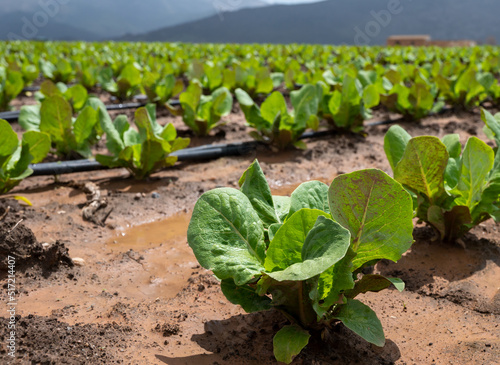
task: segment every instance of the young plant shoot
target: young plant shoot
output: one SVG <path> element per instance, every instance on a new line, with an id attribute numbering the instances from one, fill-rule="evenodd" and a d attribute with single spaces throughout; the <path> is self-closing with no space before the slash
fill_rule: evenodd
<path id="1" fill-rule="evenodd" d="M 274 335 L 274 355 L 278 361 L 289 363 L 306 346 L 313 331 L 327 331 L 332 324 L 339 322 L 369 342 L 384 347 L 385 339 L 381 323 L 372 309 L 355 298 L 360 294 L 371 291 L 378 292 L 392 285 L 402 291 L 405 285 L 401 280 L 375 275 L 360 275 L 363 267 L 373 265 L 380 259 L 399 260 L 412 244 L 413 214 L 411 197 L 402 186 L 380 170 L 370 169 L 339 176 L 328 186 L 321 182 L 313 181 L 302 184 L 289 197 L 273 196 L 259 164 L 256 160 L 245 172 L 239 181 L 240 189 L 222 188 L 206 192 L 196 203 L 188 231 L 188 242 L 201 265 L 212 271 L 221 282 L 221 290 L 229 301 L 242 307 L 247 313 L 273 309 L 281 311 L 291 323 Z"/>
<path id="2" fill-rule="evenodd" d="M 160 169 L 174 165 L 177 160 L 177 156 L 168 156 L 173 152 L 187 147 L 191 141 L 187 138 L 178 138 L 176 128 L 170 123 L 163 127 L 159 125 L 156 119 L 156 104 L 149 104 L 145 107 L 138 108 L 135 113 L 135 124 L 138 130 L 132 129 L 125 115 L 120 115 L 113 121 L 105 110 L 99 109 L 99 118 L 102 129 L 106 132 L 108 151 L 113 155 L 97 155 L 96 160 L 104 166 L 112 167 L 126 167 L 136 179 L 143 179 Z"/>
<path id="3" fill-rule="evenodd" d="M 0 119 L 0 194 L 5 194 L 19 184 L 25 178 L 31 175 L 33 171 L 29 166 L 30 163 L 37 163 L 42 161 L 47 155 L 50 149 L 51 144 L 49 135 L 45 133 L 37 131 L 29 131 L 24 133 L 21 141 L 19 141 L 17 135 L 7 121 Z"/>
<path id="4" fill-rule="evenodd" d="M 441 240 L 448 242 L 454 242 L 478 224 L 490 218 L 500 221 L 500 165 L 498 156 L 491 147 L 476 137 L 469 138 L 463 150 L 458 134 L 446 135 L 441 139 L 431 136 L 411 137 L 401 126 L 392 126 L 385 137 L 384 148 L 394 174 L 394 178 L 412 193 L 417 217 L 436 229 Z"/>

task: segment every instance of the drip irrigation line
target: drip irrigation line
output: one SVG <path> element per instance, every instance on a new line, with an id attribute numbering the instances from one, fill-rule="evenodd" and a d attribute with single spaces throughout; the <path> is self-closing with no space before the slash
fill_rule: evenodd
<path id="1" fill-rule="evenodd" d="M 116 104 L 106 105 L 106 109 L 109 111 L 123 110 L 132 109 L 136 109 L 144 106 L 148 104 L 144 102 L 136 102 L 134 103 L 130 103 Z M 19 119 L 20 111 L 10 111 L 6 112 L 0 112 L 0 119 L 4 119 L 8 122 L 15 122 Z M 173 106 L 177 106 L 181 103 L 177 100 L 172 100 L 168 103 Z"/>
<path id="2" fill-rule="evenodd" d="M 179 161 L 203 161 L 232 156 L 241 156 L 246 155 L 254 151 L 258 145 L 263 143 L 256 141 L 247 141 L 238 143 L 210 145 L 206 145 L 188 148 L 173 152 L 170 156 L 177 156 Z M 80 172 L 87 172 L 108 169 L 107 167 L 94 160 L 75 160 L 73 161 L 65 161 L 46 163 L 33 164 L 29 166 L 33 171 L 32 176 L 57 175 Z M 310 139 L 323 137 L 338 133 L 336 130 L 325 130 L 327 131 L 309 132 L 304 133 L 299 139 Z M 365 127 L 397 124 L 403 122 L 404 118 L 372 122 L 363 124 Z M 433 114 L 441 114 L 451 110 L 449 107 Z"/>
<path id="3" fill-rule="evenodd" d="M 27 86 L 29 87 L 24 87 L 22 91 L 22 93 L 31 92 L 35 92 L 40 90 L 40 87 L 38 86 Z"/>
<path id="4" fill-rule="evenodd" d="M 229 144 L 206 145 L 189 148 L 173 152 L 170 156 L 177 156 L 179 161 L 203 161 L 232 156 L 241 156 L 246 155 L 254 151 L 261 142 L 255 141 L 244 142 Z M 32 176 L 60 175 L 79 172 L 87 172 L 108 169 L 107 167 L 94 160 L 76 160 L 72 161 L 65 161 L 35 164 L 29 165 L 33 172 Z M 334 130 L 326 130 L 328 131 L 308 132 L 303 134 L 299 139 L 307 139 L 324 137 L 338 132 Z M 397 119 L 364 124 L 368 126 L 394 124 L 401 121 L 401 119 Z"/>
<path id="5" fill-rule="evenodd" d="M 188 148 L 171 153 L 170 156 L 177 156 L 179 161 L 201 161 L 215 159 L 223 157 L 246 155 L 254 151 L 258 143 L 259 142 L 247 142 L 231 144 L 216 145 L 212 145 Z M 32 176 L 59 175 L 80 172 L 85 172 L 108 169 L 108 167 L 102 165 L 98 162 L 94 160 L 75 160 L 71 161 L 65 161 L 35 164 L 29 165 L 33 172 Z"/>

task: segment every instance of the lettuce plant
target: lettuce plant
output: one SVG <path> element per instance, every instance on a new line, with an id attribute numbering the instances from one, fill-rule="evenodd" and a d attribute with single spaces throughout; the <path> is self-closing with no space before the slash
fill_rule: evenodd
<path id="1" fill-rule="evenodd" d="M 10 102 L 17 97 L 19 93 L 23 90 L 24 86 L 23 75 L 19 72 L 10 68 L 6 68 L 0 65 L 0 111 L 6 111 L 10 109 Z"/>
<path id="2" fill-rule="evenodd" d="M 482 73 L 477 71 L 475 66 L 471 65 L 458 76 L 454 75 L 448 78 L 438 74 L 435 80 L 441 94 L 445 100 L 455 106 L 460 106 L 466 108 L 470 108 L 478 105 L 487 98 L 489 89 L 496 83 L 495 77 L 490 72 Z"/>
<path id="3" fill-rule="evenodd" d="M 29 164 L 41 162 L 46 156 L 50 149 L 50 139 L 48 135 L 44 133 L 35 131 L 30 131 L 23 134 L 21 143 L 19 143 L 17 135 L 7 121 L 0 119 L 0 194 L 6 193 L 15 187 L 25 178 L 32 174 L 33 170 L 29 168 Z"/>
<path id="4" fill-rule="evenodd" d="M 391 70 L 384 75 L 383 90 L 381 94 L 381 103 L 392 112 L 396 112 L 413 119 L 419 120 L 429 115 L 430 113 L 439 111 L 444 107 L 444 102 L 435 102 L 438 90 L 419 70 L 414 70 L 411 80 L 411 85 L 406 85 L 402 75 L 395 70 Z"/>
<path id="5" fill-rule="evenodd" d="M 363 131 L 363 121 L 371 118 L 370 108 L 378 105 L 380 100 L 379 94 L 373 85 L 369 85 L 364 89 L 360 81 L 350 75 L 346 75 L 343 80 L 342 86 L 341 90 L 334 90 L 333 93 L 329 93 L 322 87 L 323 93 L 321 103 L 322 117 L 335 127 L 349 130 L 356 133 Z"/>
<path id="6" fill-rule="evenodd" d="M 64 58 L 60 58 L 55 64 L 49 61 L 40 58 L 40 69 L 43 74 L 45 78 L 49 79 L 56 83 L 59 82 L 68 83 L 75 78 L 75 71 L 71 63 Z"/>
<path id="7" fill-rule="evenodd" d="M 373 310 L 355 298 L 362 293 L 380 291 L 394 284 L 401 291 L 405 286 L 401 280 L 375 275 L 358 276 L 362 268 L 374 264 L 380 259 L 399 260 L 412 244 L 413 214 L 411 197 L 402 186 L 380 170 L 364 170 L 336 177 L 330 187 L 316 180 L 302 184 L 289 197 L 273 196 L 259 164 L 256 160 L 245 172 L 239 181 L 240 189 L 221 188 L 210 191 L 202 195 L 195 206 L 188 230 L 188 242 L 200 264 L 221 280 L 221 289 L 228 300 L 249 312 L 278 309 L 292 322 L 280 330 L 274 338 L 274 353 L 278 361 L 289 363 L 307 344 L 312 331 L 327 331 L 335 322 L 340 322 L 367 341 L 383 347 L 385 339 L 381 323 Z"/>
<path id="8" fill-rule="evenodd" d="M 59 83 L 55 84 L 49 80 L 45 80 L 40 87 L 40 91 L 35 94 L 36 99 L 41 102 L 47 97 L 51 97 L 57 95 L 62 97 L 71 104 L 72 108 L 76 113 L 85 107 L 89 96 L 86 88 L 80 84 L 76 84 L 70 87 L 63 83 Z"/>
<path id="9" fill-rule="evenodd" d="M 22 74 L 24 85 L 29 85 L 33 83 L 37 79 L 39 75 L 39 70 L 36 64 L 31 63 L 29 59 L 25 58 L 16 60 L 18 61 L 16 62 L 9 63 L 9 69 L 19 72 Z"/>
<path id="10" fill-rule="evenodd" d="M 127 100 L 133 97 L 137 91 L 138 91 L 142 81 L 141 68 L 138 64 L 130 63 L 123 68 L 118 76 L 116 82 L 112 77 L 112 72 L 110 73 L 102 72 L 101 78 L 104 89 L 121 101 Z"/>
<path id="11" fill-rule="evenodd" d="M 149 73 L 145 75 L 142 83 L 149 102 L 155 103 L 159 106 L 163 106 L 174 96 L 182 92 L 184 85 L 181 79 L 176 79 L 173 74 L 169 74 L 163 77 L 155 73 Z"/>
<path id="12" fill-rule="evenodd" d="M 310 84 L 306 84 L 299 90 L 290 93 L 290 98 L 293 110 L 289 112 L 284 96 L 279 92 L 273 92 L 262 104 L 260 108 L 245 91 L 241 89 L 236 89 L 235 94 L 248 124 L 257 130 L 250 133 L 253 138 L 262 141 L 266 142 L 283 150 L 291 145 L 305 150 L 306 144 L 299 139 L 307 128 L 317 129 L 319 123 L 317 114 L 318 110 L 319 100 L 317 88 Z"/>
<path id="13" fill-rule="evenodd" d="M 469 138 L 462 152 L 459 134 L 446 135 L 442 140 L 432 136 L 411 137 L 404 129 L 398 126 L 392 126 L 385 137 L 384 148 L 394 174 L 395 179 L 412 192 L 417 216 L 420 220 L 429 224 L 436 229 L 442 241 L 452 242 L 459 238 L 475 226 L 491 217 L 500 222 L 500 163 L 492 148 L 476 137 Z"/>
<path id="14" fill-rule="evenodd" d="M 113 167 L 125 167 L 138 179 L 142 179 L 163 168 L 174 165 L 177 160 L 176 156 L 168 156 L 173 152 L 189 146 L 190 140 L 185 138 L 177 138 L 176 128 L 170 123 L 163 127 L 158 124 L 156 120 L 155 104 L 148 104 L 147 106 L 137 109 L 135 113 L 135 123 L 139 131 L 132 129 L 125 115 L 118 116 L 113 123 L 107 111 L 99 109 L 99 118 L 102 128 L 106 133 L 107 147 L 112 156 L 102 155 L 97 155 L 96 160 L 104 166 Z"/>
<path id="15" fill-rule="evenodd" d="M 216 90 L 210 95 L 203 95 L 202 87 L 196 80 L 189 85 L 186 91 L 181 94 L 179 100 L 181 105 L 183 121 L 197 136 L 206 136 L 214 128 L 220 125 L 220 121 L 222 117 L 228 115 L 231 111 L 233 103 L 232 96 L 228 89 L 222 87 Z M 171 109 L 175 114 L 177 110 Z"/>
<path id="16" fill-rule="evenodd" d="M 91 148 L 97 141 L 98 137 L 101 133 L 97 125 L 98 119 L 98 109 L 106 107 L 96 98 L 89 98 L 84 105 L 85 105 L 76 118 L 73 117 L 73 109 L 70 103 L 60 94 L 54 93 L 53 95 L 45 98 L 40 105 L 28 106 L 23 106 L 20 113 L 19 120 L 19 124 L 27 131 L 40 131 L 48 134 L 55 149 L 55 153 L 61 157 L 70 158 L 76 154 L 83 157 L 88 158 L 92 156 Z M 72 91 L 71 87 L 68 92 Z"/>
<path id="17" fill-rule="evenodd" d="M 252 95 L 263 94 L 267 94 L 271 92 L 276 85 L 272 75 L 268 67 L 263 66 L 259 66 L 259 62 L 254 59 L 250 60 L 246 60 L 235 66 L 234 74 L 235 80 L 235 85 Z"/>

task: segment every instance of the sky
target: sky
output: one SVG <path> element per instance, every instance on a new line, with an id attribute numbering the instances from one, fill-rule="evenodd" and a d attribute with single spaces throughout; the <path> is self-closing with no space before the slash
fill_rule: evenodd
<path id="1" fill-rule="evenodd" d="M 0 0 L 1 4 L 0 12 L 7 12 L 16 10 L 20 10 L 29 11 L 35 6 L 39 5 L 40 1 L 38 0 Z M 310 3 L 317 2 L 323 0 L 262 0 L 263 2 L 271 4 L 289 4 Z M 73 1 L 79 1 L 77 0 L 65 0 L 69 4 Z M 241 4 L 245 4 L 245 0 L 240 0 Z M 49 0 L 41 1 L 46 3 L 50 2 Z M 120 2 L 128 2 L 128 0 L 123 0 Z M 169 0 L 172 1 L 183 1 L 181 0 Z M 234 3 L 234 0 L 231 1 Z"/>
<path id="2" fill-rule="evenodd" d="M 273 4 L 292 4 L 307 3 L 311 3 L 321 1 L 323 0 L 262 0 L 266 2 L 266 3 Z"/>

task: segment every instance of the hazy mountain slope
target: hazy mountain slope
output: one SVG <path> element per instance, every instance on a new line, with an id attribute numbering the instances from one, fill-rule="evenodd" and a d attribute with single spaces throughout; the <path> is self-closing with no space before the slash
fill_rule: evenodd
<path id="1" fill-rule="evenodd" d="M 358 43 L 383 44 L 390 34 L 430 34 L 436 39 L 458 39 L 462 38 L 483 40 L 490 36 L 500 39 L 500 23 L 496 17 L 500 12 L 500 2 L 492 0 L 423 0 L 417 1 L 401 0 L 400 5 L 392 15 L 388 10 L 388 0 L 353 0 L 349 2 L 338 0 L 330 0 L 319 3 L 298 5 L 280 5 L 261 8 L 245 9 L 224 14 L 222 21 L 219 15 L 173 27 L 167 27 L 145 34 L 126 37 L 127 40 L 200 42 L 223 42 L 320 43 L 349 44 Z M 382 20 L 376 21 L 377 14 L 383 15 Z M 360 30 L 367 36 L 358 35 Z"/>
<path id="2" fill-rule="evenodd" d="M 0 39 L 39 39 L 64 40 L 82 40 L 93 41 L 101 39 L 99 36 L 93 33 L 70 25 L 62 24 L 52 19 L 43 26 L 36 26 L 32 20 L 33 18 L 31 13 L 17 12 L 0 16 Z"/>
<path id="3" fill-rule="evenodd" d="M 120 36 L 129 33 L 142 33 L 168 26 L 181 24 L 216 14 L 222 9 L 237 9 L 245 7 L 266 5 L 262 0 L 245 0 L 236 2 L 232 0 L 128 0 L 65 0 L 66 4 L 62 5 L 56 0 L 2 0 L 0 15 L 15 17 L 16 12 L 23 11 L 31 21 L 36 13 L 41 12 L 51 15 L 49 23 L 69 24 L 73 27 L 84 29 L 91 33 L 95 33 L 101 38 L 110 38 Z M 3 30 L 0 38 L 5 38 Z M 50 6 L 40 5 L 50 3 Z"/>

